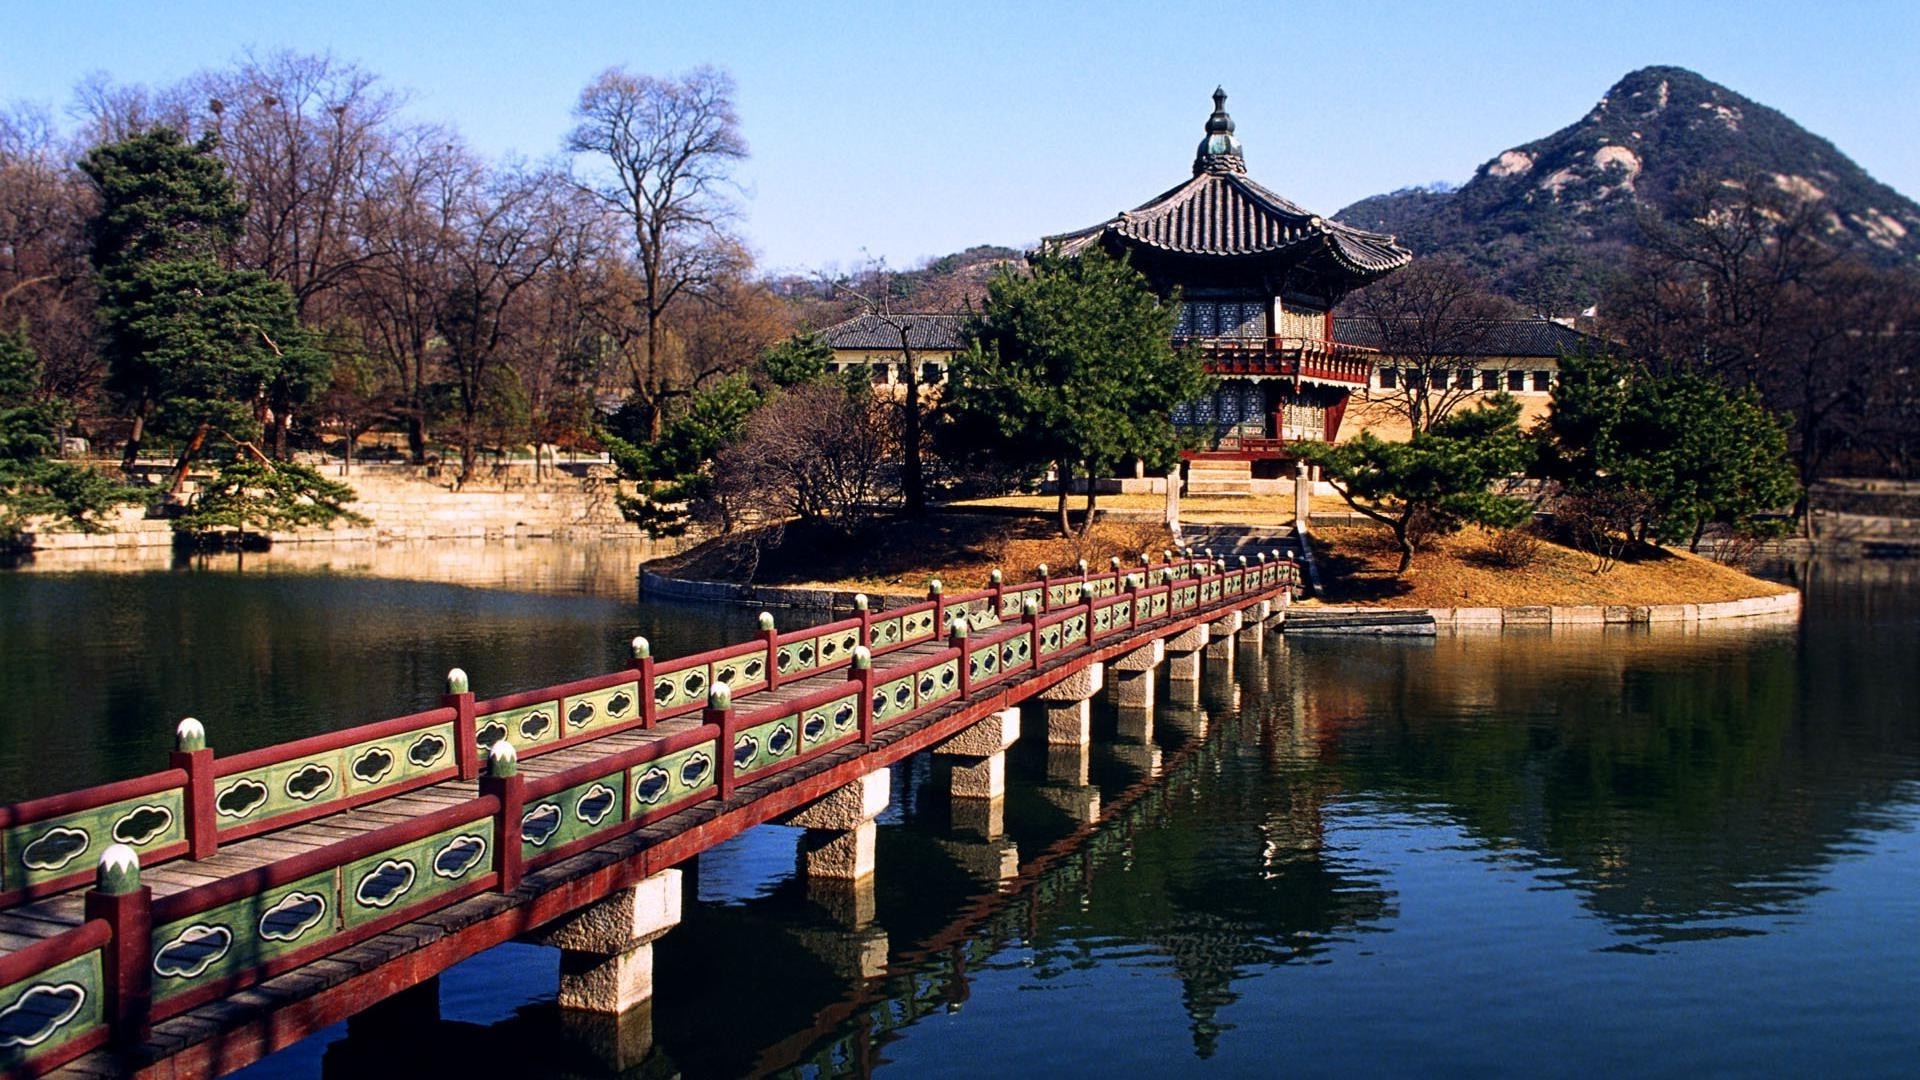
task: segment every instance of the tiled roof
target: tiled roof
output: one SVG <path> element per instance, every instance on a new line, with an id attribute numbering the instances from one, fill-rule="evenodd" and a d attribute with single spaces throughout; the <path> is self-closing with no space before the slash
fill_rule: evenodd
<path id="1" fill-rule="evenodd" d="M 901 346 L 901 326 L 907 331 L 907 345 L 913 349 L 954 351 L 959 349 L 962 316 L 934 314 L 864 314 L 827 328 L 820 333 L 826 344 L 835 349 L 898 350 Z"/>
<path id="2" fill-rule="evenodd" d="M 1261 255 L 1295 248 L 1303 260 L 1323 247 L 1346 271 L 1369 279 L 1405 265 L 1412 256 L 1390 236 L 1354 228 L 1314 215 L 1242 174 L 1230 172 L 1203 172 L 1143 205 L 1089 229 L 1045 239 L 1066 254 L 1079 254 L 1108 232 L 1128 242 L 1179 254 L 1211 256 Z"/>
<path id="3" fill-rule="evenodd" d="M 1535 317 L 1496 320 L 1487 326 L 1485 334 L 1461 332 L 1461 340 L 1468 343 L 1458 351 L 1464 356 L 1557 358 L 1567 353 L 1580 351 L 1583 345 L 1598 351 L 1607 347 L 1606 341 L 1547 319 Z M 1385 349 L 1382 327 L 1377 319 L 1360 317 L 1336 317 L 1334 335 L 1339 343 L 1375 349 Z"/>

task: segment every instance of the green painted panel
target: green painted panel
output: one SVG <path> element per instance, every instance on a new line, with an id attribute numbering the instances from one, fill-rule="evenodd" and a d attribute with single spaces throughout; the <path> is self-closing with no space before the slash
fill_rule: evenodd
<path id="1" fill-rule="evenodd" d="M 903 641 L 911 642 L 933 637 L 935 632 L 935 615 L 932 609 L 901 616 L 901 632 Z"/>
<path id="2" fill-rule="evenodd" d="M 998 645 L 987 644 L 970 649 L 968 653 L 968 675 L 970 680 L 976 683 L 991 679 L 998 675 L 1000 670 Z"/>
<path id="3" fill-rule="evenodd" d="M 815 670 L 821 663 L 819 655 L 820 642 L 818 637 L 810 637 L 782 645 L 778 649 L 776 655 L 776 665 L 778 671 L 782 676 Z"/>
<path id="4" fill-rule="evenodd" d="M 717 774 L 715 742 L 705 742 L 664 756 L 656 761 L 632 767 L 628 772 L 627 781 L 630 787 L 634 816 L 643 816 L 677 804 L 712 787 Z"/>
<path id="5" fill-rule="evenodd" d="M 102 952 L 96 949 L 51 967 L 38 974 L 0 988 L 0 1070 L 8 1073 L 28 1063 L 42 1059 L 104 1025 L 104 985 Z"/>
<path id="6" fill-rule="evenodd" d="M 1043 628 L 1040 632 L 1040 655 L 1044 657 L 1053 655 L 1061 651 L 1064 646 L 1064 638 L 1060 623 Z"/>
<path id="7" fill-rule="evenodd" d="M 873 620 L 869 627 L 869 645 L 890 645 L 900 642 L 902 638 L 901 618 L 897 616 Z"/>
<path id="8" fill-rule="evenodd" d="M 1083 613 L 1079 613 L 1065 620 L 1061 625 L 1063 641 L 1069 643 L 1084 641 L 1087 635 L 1087 616 Z"/>
<path id="9" fill-rule="evenodd" d="M 561 737 L 560 704 L 556 700 L 530 706 L 485 714 L 476 717 L 476 741 L 483 750 L 503 738 L 517 749 L 556 741 Z"/>
<path id="10" fill-rule="evenodd" d="M 858 729 L 858 693 L 806 710 L 798 719 L 800 738 L 800 753 L 806 753 L 856 734 Z"/>
<path id="11" fill-rule="evenodd" d="M 632 721 L 640 715 L 639 687 L 637 681 L 631 681 L 601 690 L 567 697 L 562 703 L 561 712 L 565 736 L 570 737 L 598 728 L 608 727 Z"/>
<path id="12" fill-rule="evenodd" d="M 1060 607 L 1072 602 L 1076 599 L 1079 586 L 1077 582 L 1072 584 L 1056 585 L 1047 586 L 1047 607 L 1051 609 Z"/>
<path id="13" fill-rule="evenodd" d="M 454 725 L 450 723 L 432 728 L 353 745 L 342 753 L 347 794 L 353 794 L 398 784 L 418 775 L 444 769 L 454 764 Z"/>
<path id="14" fill-rule="evenodd" d="M 1030 635 L 1020 635 L 1000 643 L 1001 667 L 1003 671 L 1013 669 L 1025 664 L 1031 658 L 1032 644 Z"/>
<path id="15" fill-rule="evenodd" d="M 736 694 L 765 686 L 767 670 L 764 650 L 718 662 L 713 665 L 712 678 L 715 683 L 725 682 Z"/>
<path id="16" fill-rule="evenodd" d="M 626 818 L 624 797 L 625 769 L 571 787 L 549 796 L 526 802 L 521 823 L 522 857 L 528 861 L 595 833 L 616 829 Z"/>
<path id="17" fill-rule="evenodd" d="M 877 685 L 874 692 L 873 714 L 875 721 L 883 721 L 911 710 L 914 702 L 914 676 L 904 676 Z"/>
<path id="18" fill-rule="evenodd" d="M 707 665 L 701 665 L 681 671 L 655 676 L 653 691 L 656 708 L 660 710 L 672 709 L 691 703 L 705 703 L 710 685 L 710 672 Z"/>
<path id="19" fill-rule="evenodd" d="M 958 658 L 925 669 L 915 677 L 915 692 L 918 705 L 932 704 L 955 696 L 959 693 Z M 997 672 L 997 653 L 990 645 L 987 650 L 989 658 L 996 660 L 995 668 Z"/>
<path id="20" fill-rule="evenodd" d="M 0 880 L 7 891 L 93 869 L 103 849 L 117 841 L 147 852 L 185 839 L 183 790 L 171 789 L 147 796 L 9 828 L 4 833 L 5 868 Z"/>
<path id="21" fill-rule="evenodd" d="M 790 714 L 735 733 L 734 763 L 736 778 L 797 756 L 801 744 L 800 729 L 801 719 L 798 714 Z"/>
<path id="22" fill-rule="evenodd" d="M 820 661 L 823 666 L 829 666 L 849 662 L 855 648 L 859 643 L 859 633 L 857 629 L 848 629 L 836 633 L 820 635 L 819 639 Z"/>
<path id="23" fill-rule="evenodd" d="M 337 870 L 329 869 L 305 879 L 153 928 L 151 940 L 154 999 L 160 1000 L 245 972 L 283 955 L 328 939 L 340 929 Z"/>
<path id="24" fill-rule="evenodd" d="M 346 928 L 352 928 L 462 886 L 491 869 L 492 818 L 485 816 L 419 840 L 384 851 L 343 867 L 340 880 L 340 905 Z"/>

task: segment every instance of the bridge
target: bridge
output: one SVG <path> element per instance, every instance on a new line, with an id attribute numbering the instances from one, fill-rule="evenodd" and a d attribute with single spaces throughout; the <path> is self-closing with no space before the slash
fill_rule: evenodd
<path id="1" fill-rule="evenodd" d="M 1020 736 L 1020 704 L 1044 720 L 1048 744 L 1085 747 L 1091 738 L 1089 700 L 1106 685 L 1121 706 L 1151 706 L 1160 669 L 1175 683 L 1198 680 L 1203 649 L 1231 660 L 1236 635 L 1258 635 L 1298 590 L 1298 567 L 1278 555 L 1228 561 L 1186 554 L 1126 569 L 1051 575 L 949 596 L 933 581 L 926 601 L 781 633 L 764 613 L 757 639 L 676 659 L 658 661 L 640 638 L 625 670 L 481 701 L 455 669 L 439 708 L 229 756 L 216 756 L 199 721 L 181 721 L 167 768 L 150 775 L 0 807 L 0 1068 L 7 1075 L 222 1075 L 374 1006 L 390 1007 L 458 961 L 510 939 L 532 939 L 561 948 L 560 1007 L 617 1018 L 651 997 L 651 943 L 679 921 L 679 863 L 768 820 L 804 827 L 802 867 L 810 879 L 859 883 L 874 874 L 875 819 L 888 803 L 888 766 L 927 750 L 950 757 L 953 800 L 990 815 L 1005 793 L 1005 752 Z"/>

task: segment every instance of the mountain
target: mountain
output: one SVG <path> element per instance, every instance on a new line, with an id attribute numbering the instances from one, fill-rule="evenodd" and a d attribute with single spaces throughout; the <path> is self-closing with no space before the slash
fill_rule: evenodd
<path id="1" fill-rule="evenodd" d="M 1880 263 L 1920 260 L 1920 205 L 1873 178 L 1837 148 L 1784 115 L 1681 67 L 1647 67 L 1621 78 L 1584 118 L 1542 139 L 1503 151 L 1479 167 L 1469 181 L 1456 189 L 1411 188 L 1358 201 L 1335 216 L 1350 225 L 1393 233 L 1420 255 L 1455 254 L 1490 274 L 1504 291 L 1559 305 L 1588 303 L 1638 234 L 1636 214 L 1670 209 L 1680 186 L 1703 179 L 1738 185 L 1768 184 L 1793 197 L 1817 200 L 1828 208 L 1827 231 L 1835 241 Z"/>

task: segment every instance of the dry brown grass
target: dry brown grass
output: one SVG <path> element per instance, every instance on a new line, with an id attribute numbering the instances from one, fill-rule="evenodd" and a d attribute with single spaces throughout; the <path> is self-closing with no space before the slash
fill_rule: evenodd
<path id="1" fill-rule="evenodd" d="M 1592 561 L 1582 552 L 1546 540 L 1531 565 L 1524 569 L 1503 569 L 1488 549 L 1492 534 L 1475 528 L 1433 541 L 1418 555 L 1404 579 L 1393 574 L 1399 556 L 1386 529 L 1376 525 L 1327 526 L 1315 532 L 1326 602 L 1413 607 L 1497 607 L 1539 605 L 1679 604 L 1716 602 L 1791 591 L 1781 586 L 1684 552 L 1663 550 L 1620 563 L 1605 575 L 1592 572 Z"/>
<path id="2" fill-rule="evenodd" d="M 1088 537 L 1060 538 L 1050 520 L 973 514 L 934 514 L 923 520 L 891 522 L 857 543 L 790 525 L 777 546 L 765 546 L 751 575 L 752 583 L 866 591 L 870 593 L 923 594 L 928 579 L 939 577 L 950 592 L 986 586 L 992 569 L 1000 568 L 1009 583 L 1031 579 L 1038 564 L 1045 561 L 1056 574 L 1067 572 L 1082 557 L 1094 568 L 1104 568 L 1113 555 L 1132 566 L 1143 551 L 1158 556 L 1172 542 L 1164 526 L 1153 522 L 1097 521 Z M 658 572 L 705 580 L 739 581 L 743 576 L 738 539 L 709 542 L 660 565 Z"/>

